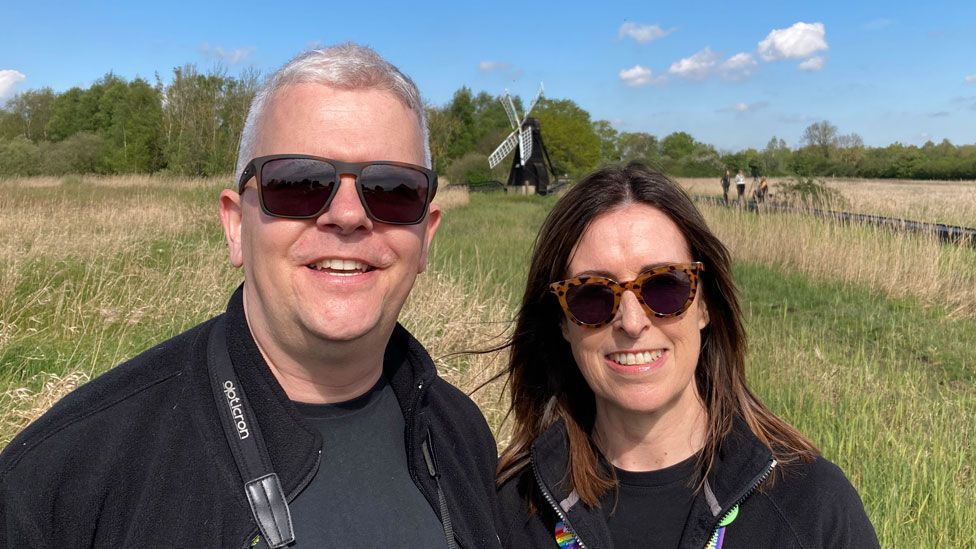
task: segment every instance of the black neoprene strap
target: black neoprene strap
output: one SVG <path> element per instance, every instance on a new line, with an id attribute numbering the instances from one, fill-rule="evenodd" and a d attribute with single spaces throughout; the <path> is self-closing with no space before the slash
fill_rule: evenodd
<path id="1" fill-rule="evenodd" d="M 269 455 L 258 424 L 248 404 L 243 388 L 239 382 L 227 351 L 224 318 L 220 318 L 213 325 L 208 345 L 208 365 L 213 395 L 220 415 L 220 422 L 244 483 L 244 491 L 254 517 L 268 546 L 272 548 L 283 547 L 296 540 L 287 501 L 277 475 L 272 468 Z"/>

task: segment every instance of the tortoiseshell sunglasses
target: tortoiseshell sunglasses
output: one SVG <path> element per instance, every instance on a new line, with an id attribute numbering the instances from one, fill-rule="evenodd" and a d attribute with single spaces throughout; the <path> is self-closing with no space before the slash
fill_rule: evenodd
<path id="1" fill-rule="evenodd" d="M 632 281 L 618 282 L 608 278 L 596 276 L 582 276 L 549 284 L 550 291 L 556 295 L 568 319 L 581 326 L 600 327 L 614 320 L 625 290 L 633 292 L 649 317 L 667 318 L 680 315 L 690 307 L 695 298 L 700 274 L 704 267 L 700 261 L 688 264 L 666 264 L 646 270 Z"/>

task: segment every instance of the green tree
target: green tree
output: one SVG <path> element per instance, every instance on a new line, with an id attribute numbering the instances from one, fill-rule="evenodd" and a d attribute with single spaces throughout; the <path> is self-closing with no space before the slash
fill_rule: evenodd
<path id="1" fill-rule="evenodd" d="M 677 162 L 689 156 L 694 152 L 696 143 L 695 139 L 689 134 L 685 132 L 674 132 L 665 137 L 661 142 L 662 154 L 670 161 Z"/>
<path id="2" fill-rule="evenodd" d="M 621 161 L 621 156 L 619 148 L 620 135 L 614 127 L 608 121 L 602 120 L 598 120 L 593 123 L 593 128 L 600 141 L 600 164 L 606 164 L 615 163 Z"/>
<path id="3" fill-rule="evenodd" d="M 536 106 L 532 116 L 539 120 L 543 139 L 551 160 L 559 175 L 563 173 L 578 175 L 595 168 L 600 161 L 601 149 L 600 139 L 591 123 L 589 113 L 581 108 L 573 101 L 566 99 L 559 100 L 544 98 Z"/>
<path id="4" fill-rule="evenodd" d="M 457 159 L 473 149 L 475 142 L 475 108 L 473 96 L 470 89 L 465 86 L 456 91 L 447 107 L 447 113 L 455 122 L 453 126 L 454 130 L 448 142 L 447 155 L 449 159 Z"/>
<path id="5" fill-rule="evenodd" d="M 73 87 L 55 98 L 52 108 L 52 114 L 47 126 L 47 134 L 52 141 L 60 141 L 80 131 L 93 131 L 92 120 L 94 112 L 85 112 L 82 107 L 82 97 L 88 92 L 77 87 Z"/>
<path id="6" fill-rule="evenodd" d="M 810 147 L 816 148 L 824 158 L 830 157 L 830 149 L 835 144 L 835 140 L 838 134 L 838 128 L 828 121 L 825 120 L 809 125 L 804 131 L 801 142 Z"/>
<path id="7" fill-rule="evenodd" d="M 763 173 L 771 175 L 785 175 L 788 171 L 792 153 L 784 140 L 773 136 L 760 154 L 760 161 L 763 168 Z"/>
<path id="8" fill-rule="evenodd" d="M 227 173 L 233 169 L 246 111 L 256 91 L 257 73 L 245 74 L 239 79 L 228 77 L 223 69 L 216 67 L 206 74 L 199 73 L 194 65 L 186 65 L 175 69 L 171 83 L 164 88 L 160 82 L 156 87 L 161 90 L 163 101 L 162 124 L 162 146 L 168 170 L 175 173 L 194 175 L 213 175 Z"/>
<path id="9" fill-rule="evenodd" d="M 655 136 L 644 132 L 621 132 L 617 141 L 617 145 L 620 161 L 627 162 L 635 160 L 652 165 L 659 165 L 661 160 L 660 149 L 660 144 Z"/>
<path id="10" fill-rule="evenodd" d="M 22 127 L 22 135 L 35 143 L 39 141 L 47 139 L 47 124 L 51 117 L 55 95 L 51 88 L 46 87 L 39 90 L 29 90 L 15 96 L 7 102 L 6 109 L 16 117 Z"/>

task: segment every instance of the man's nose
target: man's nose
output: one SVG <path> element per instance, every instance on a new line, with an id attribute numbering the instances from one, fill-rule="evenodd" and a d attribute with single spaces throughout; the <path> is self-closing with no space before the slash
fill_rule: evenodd
<path id="1" fill-rule="evenodd" d="M 334 228 L 343 234 L 350 234 L 361 228 L 370 231 L 373 227 L 372 222 L 365 210 L 355 186 L 355 177 L 351 175 L 342 175 L 339 182 L 339 186 L 327 209 L 315 220 L 319 226 Z"/>
<path id="2" fill-rule="evenodd" d="M 633 292 L 629 291 L 625 291 L 622 296 L 615 321 L 615 325 L 629 336 L 635 338 L 639 336 L 646 329 L 650 326 L 650 320 L 644 309 Z"/>

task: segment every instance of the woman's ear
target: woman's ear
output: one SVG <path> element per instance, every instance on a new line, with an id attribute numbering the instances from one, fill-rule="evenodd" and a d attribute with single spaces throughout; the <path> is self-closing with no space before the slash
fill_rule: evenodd
<path id="1" fill-rule="evenodd" d="M 703 298 L 699 300 L 697 305 L 699 308 L 699 317 L 698 326 L 699 330 L 703 330 L 709 323 L 710 319 L 707 304 Z"/>

